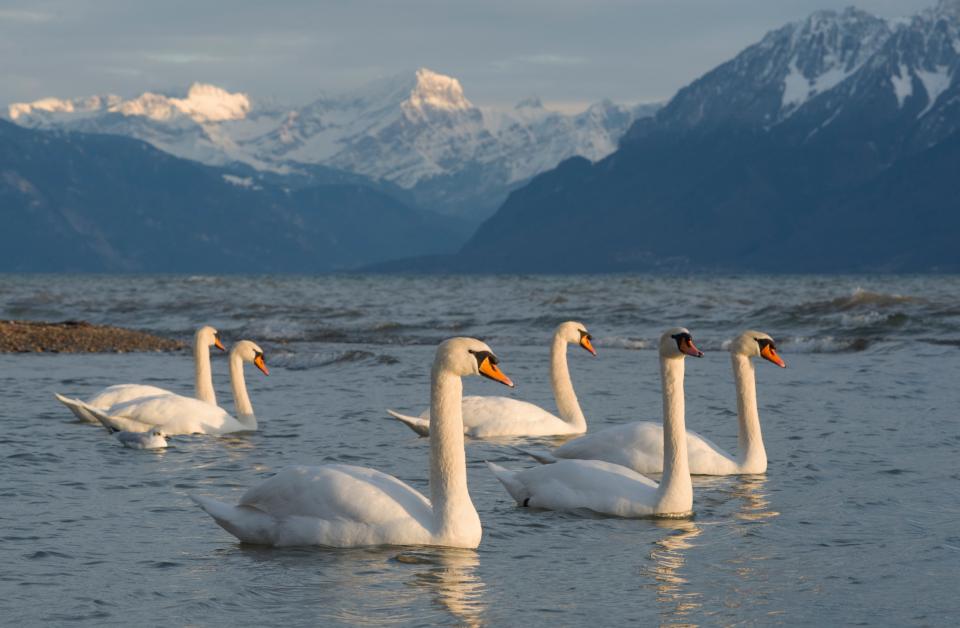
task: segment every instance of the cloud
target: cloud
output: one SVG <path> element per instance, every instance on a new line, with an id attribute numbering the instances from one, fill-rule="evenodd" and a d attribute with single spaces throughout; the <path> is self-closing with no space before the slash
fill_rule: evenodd
<path id="1" fill-rule="evenodd" d="M 29 23 L 39 23 L 48 22 L 54 19 L 54 15 L 38 11 L 15 9 L 0 9 L 0 23 L 6 22 Z"/>

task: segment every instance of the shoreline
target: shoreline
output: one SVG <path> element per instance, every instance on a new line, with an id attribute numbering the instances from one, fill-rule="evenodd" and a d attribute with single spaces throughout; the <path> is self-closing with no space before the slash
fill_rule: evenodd
<path id="1" fill-rule="evenodd" d="M 184 350 L 187 346 L 179 341 L 161 337 L 145 332 L 106 325 L 96 325 L 86 321 L 71 320 L 56 322 L 17 320 L 2 320 L 0 324 L 0 353 L 113 353 L 136 352 L 170 352 Z"/>

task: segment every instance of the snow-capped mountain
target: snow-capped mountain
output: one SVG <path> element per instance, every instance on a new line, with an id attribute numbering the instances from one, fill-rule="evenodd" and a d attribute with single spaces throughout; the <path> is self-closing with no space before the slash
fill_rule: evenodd
<path id="1" fill-rule="evenodd" d="M 481 226 L 455 259 L 444 261 L 445 267 L 464 271 L 482 250 L 497 249 L 496 270 L 527 272 L 674 270 L 793 272 L 958 272 L 960 264 L 955 238 L 960 231 L 960 30 L 960 0 L 944 0 L 908 19 L 886 21 L 859 10 L 822 11 L 776 30 L 684 88 L 652 118 L 638 120 L 624 136 L 617 151 L 595 163 L 572 158 L 515 191 L 493 217 Z"/>
<path id="2" fill-rule="evenodd" d="M 956 107 L 960 52 L 960 0 L 942 0 L 935 6 L 908 19 L 889 22 L 858 9 L 815 12 L 805 20 L 776 29 L 732 59 L 683 88 L 658 114 L 656 122 L 638 124 L 627 137 L 642 136 L 648 129 L 701 130 L 729 124 L 778 131 L 788 129 L 809 134 L 809 140 L 831 127 L 843 128 L 845 121 L 861 126 L 870 121 L 876 126 L 908 128 L 915 134 L 919 125 L 940 138 L 960 127 L 956 115 L 945 117 L 938 112 L 945 107 Z"/>
<path id="3" fill-rule="evenodd" d="M 128 101 L 113 95 L 70 100 L 49 99 L 9 105 L 9 119 L 29 128 L 58 128 L 132 136 L 175 155 L 218 166 L 238 162 L 272 173 L 302 173 L 306 165 L 320 165 L 405 187 L 422 206 L 455 214 L 475 214 L 475 219 L 494 210 L 512 187 L 576 154 L 595 161 L 615 150 L 619 138 L 636 118 L 652 114 L 658 106 L 626 107 L 603 101 L 574 116 L 547 110 L 535 99 L 524 101 L 510 112 L 478 108 L 468 100 L 458 80 L 423 68 L 414 73 L 381 80 L 347 93 L 324 96 L 304 106 L 286 109 L 253 101 L 247 94 L 230 92 L 212 85 L 194 84 L 183 97 L 147 93 Z"/>

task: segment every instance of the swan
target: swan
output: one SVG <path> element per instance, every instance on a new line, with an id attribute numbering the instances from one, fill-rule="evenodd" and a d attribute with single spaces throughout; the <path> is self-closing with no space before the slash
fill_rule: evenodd
<path id="1" fill-rule="evenodd" d="M 338 547 L 352 547 L 378 545 L 427 545 L 476 548 L 481 540 L 481 522 L 468 493 L 461 406 L 463 376 L 482 375 L 510 386 L 513 382 L 497 368 L 498 360 L 487 345 L 475 339 L 459 337 L 444 341 L 437 349 L 431 375 L 431 405 L 435 410 L 430 438 L 430 499 L 394 477 L 369 468 L 340 464 L 288 467 L 246 492 L 237 505 L 230 505 L 205 497 L 191 496 L 218 524 L 243 542 L 276 546 L 315 545 Z"/>
<path id="2" fill-rule="evenodd" d="M 229 353 L 229 370 L 237 414 L 236 418 L 221 408 L 196 399 L 168 393 L 135 399 L 112 406 L 106 410 L 101 410 L 77 401 L 83 410 L 87 411 L 109 429 L 140 432 L 156 427 L 166 435 L 189 434 L 195 433 L 217 435 L 243 431 L 256 431 L 257 421 L 246 389 L 243 371 L 243 362 L 252 363 L 265 374 L 269 375 L 263 352 L 258 345 L 248 340 L 240 340 Z"/>
<path id="3" fill-rule="evenodd" d="M 596 353 L 591 342 L 592 337 L 582 323 L 567 321 L 557 327 L 553 336 L 550 371 L 553 390 L 560 416 L 556 416 L 540 407 L 528 402 L 505 397 L 469 396 L 464 397 L 462 410 L 465 435 L 478 438 L 505 436 L 544 436 L 585 433 L 587 426 L 572 385 L 567 364 L 567 345 L 576 343 L 596 357 Z M 422 436 L 429 435 L 429 408 L 418 417 L 407 416 L 391 410 L 386 411 Z"/>
<path id="4" fill-rule="evenodd" d="M 692 484 L 688 466 L 683 385 L 685 355 L 702 357 L 702 353 L 695 347 L 690 332 L 682 327 L 667 330 L 660 338 L 659 348 L 663 394 L 664 427 L 662 441 L 666 463 L 660 484 L 626 467 L 599 460 L 564 459 L 555 463 L 514 472 L 488 461 L 487 465 L 519 505 L 545 509 L 571 511 L 586 509 L 597 513 L 621 517 L 636 517 L 655 516 L 680 518 L 692 515 Z"/>
<path id="5" fill-rule="evenodd" d="M 763 332 L 748 330 L 736 338 L 729 346 L 737 394 L 738 420 L 738 456 L 729 455 L 714 443 L 693 431 L 687 431 L 690 473 L 700 475 L 764 474 L 768 465 L 763 443 L 757 406 L 755 372 L 752 358 L 762 357 L 782 368 L 787 366 L 778 354 L 773 338 Z M 559 458 L 569 458 L 603 460 L 631 468 L 639 473 L 660 473 L 663 465 L 662 425 L 654 422 L 633 422 L 602 430 L 566 443 L 551 454 L 528 452 L 541 462 L 549 463 Z"/>
<path id="6" fill-rule="evenodd" d="M 195 383 L 196 398 L 216 406 L 216 398 L 212 380 L 209 349 L 213 345 L 222 351 L 226 350 L 216 329 L 210 326 L 203 326 L 197 330 L 194 337 Z M 105 388 L 85 401 L 86 405 L 105 410 L 117 404 L 137 398 L 165 394 L 174 394 L 167 390 L 156 386 L 136 384 L 117 384 Z M 73 412 L 76 417 L 82 421 L 96 423 L 96 419 L 84 411 L 82 407 L 73 399 L 54 393 L 56 398 Z"/>

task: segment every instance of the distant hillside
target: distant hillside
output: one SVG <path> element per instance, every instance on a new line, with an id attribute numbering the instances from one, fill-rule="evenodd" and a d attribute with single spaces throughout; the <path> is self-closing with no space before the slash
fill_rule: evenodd
<path id="1" fill-rule="evenodd" d="M 456 257 L 398 263 L 387 268 L 414 270 L 445 269 L 516 272 L 704 271 L 819 272 L 859 271 L 896 272 L 960 272 L 960 108 L 960 0 L 947 0 L 907 21 L 891 24 L 858 10 L 825 11 L 767 34 L 763 40 L 681 90 L 655 117 L 636 121 L 614 154 L 595 163 L 574 157 L 516 190 L 492 218 L 485 222 Z M 469 263 L 483 256 L 483 265 Z"/>
<path id="2" fill-rule="evenodd" d="M 115 136 L 28 130 L 0 120 L 0 248 L 0 271 L 209 272 L 320 272 L 351 268 L 392 258 L 450 251 L 461 238 L 448 220 L 410 208 L 377 190 L 350 183 L 297 188 L 290 190 L 244 177 L 242 172 L 202 165 L 166 154 L 141 141 Z"/>

